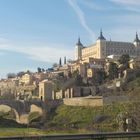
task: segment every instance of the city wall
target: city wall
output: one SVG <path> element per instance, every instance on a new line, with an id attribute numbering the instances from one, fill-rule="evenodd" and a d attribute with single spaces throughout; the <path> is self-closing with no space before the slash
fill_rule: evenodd
<path id="1" fill-rule="evenodd" d="M 98 106 L 103 106 L 103 99 L 101 96 L 97 96 L 91 97 L 93 96 L 89 97 L 78 97 L 66 99 L 63 99 L 63 101 L 65 105 L 76 106 L 89 106 L 93 107 Z"/>
<path id="2" fill-rule="evenodd" d="M 126 96 L 112 96 L 108 97 L 96 96 L 89 96 L 87 97 L 79 97 L 63 99 L 63 103 L 66 105 L 73 106 L 85 106 L 96 107 L 110 104 L 114 103 L 127 102 L 129 101 L 129 98 Z"/>

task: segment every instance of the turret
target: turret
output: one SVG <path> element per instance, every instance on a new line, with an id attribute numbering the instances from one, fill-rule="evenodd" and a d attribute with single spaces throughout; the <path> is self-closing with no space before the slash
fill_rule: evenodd
<path id="1" fill-rule="evenodd" d="M 100 35 L 97 40 L 96 43 L 96 44 L 98 47 L 98 58 L 105 58 L 106 56 L 106 40 L 104 36 L 103 37 L 102 28 L 100 31 Z"/>
<path id="2" fill-rule="evenodd" d="M 136 31 L 136 36 L 133 43 L 134 44 L 136 48 L 135 53 L 136 57 L 140 56 L 140 41 L 137 33 Z"/>
<path id="3" fill-rule="evenodd" d="M 83 45 L 80 40 L 80 36 L 78 39 L 78 42 L 76 43 L 75 50 L 75 59 L 77 60 L 81 60 L 82 59 L 81 56 L 82 58 L 82 53 Z"/>
<path id="4" fill-rule="evenodd" d="M 102 28 L 100 31 L 100 35 L 97 40 L 106 40 L 104 36 L 103 37 Z"/>
<path id="5" fill-rule="evenodd" d="M 134 40 L 134 42 L 133 42 L 136 47 L 140 46 L 140 41 L 137 33 L 136 31 L 136 36 Z"/>

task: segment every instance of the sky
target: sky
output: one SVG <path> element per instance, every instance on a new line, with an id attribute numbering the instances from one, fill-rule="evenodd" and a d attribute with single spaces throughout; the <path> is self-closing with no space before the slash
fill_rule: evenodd
<path id="1" fill-rule="evenodd" d="M 38 66 L 46 69 L 52 66 L 53 63 L 58 63 L 59 59 L 67 56 L 67 59 L 74 59 L 74 47 L 79 37 L 81 38 L 81 42 L 86 46 L 94 43 L 99 35 L 100 29 L 102 28 L 104 36 L 108 40 L 133 42 L 136 32 L 136 30 L 140 36 L 140 0 L 0 0 L 0 78 L 5 77 L 7 73 L 12 72 L 16 73 L 16 72 L 29 70 L 32 71 L 36 71 Z"/>

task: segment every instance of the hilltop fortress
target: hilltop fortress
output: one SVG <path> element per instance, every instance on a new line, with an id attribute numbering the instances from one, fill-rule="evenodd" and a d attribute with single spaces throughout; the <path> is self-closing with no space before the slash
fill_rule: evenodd
<path id="1" fill-rule="evenodd" d="M 111 41 L 106 40 L 106 39 L 103 35 L 102 31 L 100 31 L 100 35 L 95 43 L 88 46 L 84 46 L 81 42 L 79 37 L 77 44 L 76 42 L 75 51 L 75 59 L 78 60 L 86 61 L 90 58 L 101 59 L 103 59 L 110 55 L 116 55 L 114 56 L 118 57 L 124 54 L 129 54 L 130 57 L 134 58 L 140 56 L 140 41 L 137 33 L 136 32 L 136 36 L 133 42 L 127 42 Z"/>

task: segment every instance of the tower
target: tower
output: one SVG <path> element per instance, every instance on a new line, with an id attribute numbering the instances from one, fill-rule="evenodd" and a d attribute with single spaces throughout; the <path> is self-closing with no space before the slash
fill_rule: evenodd
<path id="1" fill-rule="evenodd" d="M 52 81 L 44 80 L 40 82 L 39 83 L 39 98 L 43 101 L 50 100 L 54 97 L 52 97 L 53 85 Z"/>
<path id="2" fill-rule="evenodd" d="M 104 36 L 103 37 L 102 28 L 100 31 L 100 35 L 97 40 L 96 43 L 96 44 L 98 48 L 98 58 L 105 58 L 106 56 L 106 40 Z"/>
<path id="3" fill-rule="evenodd" d="M 78 39 L 78 41 L 75 46 L 75 59 L 77 60 L 81 60 L 82 58 L 82 53 L 83 45 L 80 40 L 80 36 Z"/>
<path id="4" fill-rule="evenodd" d="M 97 40 L 106 40 L 104 36 L 103 37 L 102 28 L 100 31 L 100 35 Z"/>
<path id="5" fill-rule="evenodd" d="M 134 42 L 133 42 L 136 47 L 140 46 L 140 41 L 137 33 L 136 31 L 136 36 L 134 40 Z"/>
<path id="6" fill-rule="evenodd" d="M 140 41 L 137 33 L 136 31 L 136 36 L 133 43 L 134 44 L 136 49 L 135 52 L 136 57 L 139 56 L 140 56 Z"/>

